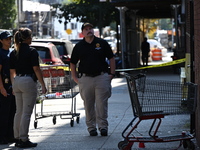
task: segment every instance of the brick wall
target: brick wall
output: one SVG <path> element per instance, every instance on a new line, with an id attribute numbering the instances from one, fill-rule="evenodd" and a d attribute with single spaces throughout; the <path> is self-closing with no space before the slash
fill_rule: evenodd
<path id="1" fill-rule="evenodd" d="M 194 67 L 195 74 L 195 81 L 198 85 L 198 88 L 200 87 L 200 1 L 198 0 L 194 0 L 194 60 L 195 68 Z M 198 89 L 198 93 L 197 105 L 196 120 L 196 133 L 197 143 L 199 147 L 200 145 L 200 127 L 199 129 L 200 123 L 200 93 L 200 89 Z"/>

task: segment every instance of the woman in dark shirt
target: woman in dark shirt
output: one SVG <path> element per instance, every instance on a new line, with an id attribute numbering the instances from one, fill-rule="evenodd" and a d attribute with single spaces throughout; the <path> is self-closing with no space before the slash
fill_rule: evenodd
<path id="1" fill-rule="evenodd" d="M 46 93 L 46 89 L 42 74 L 39 65 L 38 55 L 37 50 L 28 46 L 31 44 L 32 38 L 32 33 L 30 29 L 26 28 L 21 28 L 15 33 L 14 38 L 14 44 L 15 48 L 10 55 L 10 71 L 11 79 L 13 86 L 13 91 L 15 95 L 16 99 L 16 112 L 14 120 L 14 135 L 17 140 L 15 146 L 20 148 L 35 147 L 37 146 L 37 143 L 34 143 L 30 142 L 28 133 L 29 129 L 30 120 L 34 105 L 36 101 L 37 93 L 37 84 L 36 80 L 38 79 L 41 84 L 43 93 Z"/>

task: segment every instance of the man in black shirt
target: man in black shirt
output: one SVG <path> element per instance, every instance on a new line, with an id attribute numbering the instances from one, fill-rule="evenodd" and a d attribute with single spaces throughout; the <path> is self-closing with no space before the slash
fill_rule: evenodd
<path id="1" fill-rule="evenodd" d="M 142 55 L 142 59 L 143 65 L 147 65 L 146 66 L 148 65 L 148 60 L 150 49 L 150 45 L 147 41 L 147 39 L 145 36 L 144 40 L 141 45 Z"/>
<path id="2" fill-rule="evenodd" d="M 108 43 L 104 40 L 96 37 L 94 34 L 93 25 L 89 23 L 84 23 L 82 26 L 82 33 L 84 36 L 83 40 L 76 44 L 72 52 L 70 65 L 73 79 L 79 86 L 80 95 L 84 102 L 85 111 L 86 117 L 86 124 L 88 128 L 88 132 L 90 133 L 90 136 L 94 136 L 98 135 L 96 125 L 98 125 L 98 128 L 102 136 L 107 136 L 108 128 L 108 123 L 107 119 L 108 115 L 108 99 L 111 95 L 111 81 L 115 74 L 115 62 L 112 50 Z M 106 57 L 110 62 L 110 70 L 108 73 L 108 63 L 106 63 Z M 78 72 L 77 74 L 76 70 L 76 65 L 79 61 Z"/>

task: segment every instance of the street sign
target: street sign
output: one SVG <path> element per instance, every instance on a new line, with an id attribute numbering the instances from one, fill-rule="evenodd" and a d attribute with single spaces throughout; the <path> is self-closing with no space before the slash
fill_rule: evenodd
<path id="1" fill-rule="evenodd" d="M 66 32 L 68 34 L 72 34 L 72 30 L 71 29 L 67 29 Z"/>

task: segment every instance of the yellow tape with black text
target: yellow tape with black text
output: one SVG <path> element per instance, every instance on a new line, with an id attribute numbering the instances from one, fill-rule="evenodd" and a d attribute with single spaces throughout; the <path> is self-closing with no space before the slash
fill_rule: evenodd
<path id="1" fill-rule="evenodd" d="M 186 58 L 182 58 L 184 59 L 180 59 L 173 61 L 169 62 L 156 65 L 147 66 L 138 68 L 134 68 L 124 69 L 116 69 L 115 71 L 123 72 L 124 71 L 140 70 L 150 68 L 162 67 L 174 65 L 182 63 L 186 61 Z"/>

